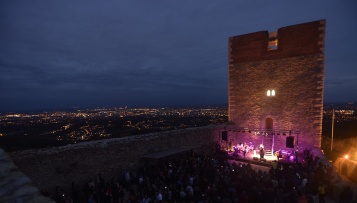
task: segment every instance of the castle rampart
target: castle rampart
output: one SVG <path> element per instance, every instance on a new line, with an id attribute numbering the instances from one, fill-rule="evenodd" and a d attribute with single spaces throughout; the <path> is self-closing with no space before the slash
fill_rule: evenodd
<path id="1" fill-rule="evenodd" d="M 141 158 L 145 155 L 156 152 L 189 147 L 195 148 L 200 151 L 205 150 L 209 151 L 214 149 L 214 143 L 219 140 L 220 133 L 213 127 L 206 127 L 185 129 L 142 135 L 131 136 L 123 138 L 116 138 L 105 140 L 88 142 L 46 149 L 21 151 L 17 153 L 11 153 L 11 157 L 19 169 L 25 174 L 33 180 L 34 185 L 40 189 L 53 190 L 55 186 L 70 187 L 72 180 L 77 184 L 82 184 L 94 177 L 99 173 L 106 178 L 118 177 L 123 170 L 129 170 L 137 168 L 141 163 Z"/>

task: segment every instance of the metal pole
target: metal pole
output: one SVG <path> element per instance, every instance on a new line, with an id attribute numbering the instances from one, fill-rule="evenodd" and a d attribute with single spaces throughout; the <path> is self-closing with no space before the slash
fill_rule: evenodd
<path id="1" fill-rule="evenodd" d="M 333 108 L 332 115 L 332 129 L 331 144 L 331 151 L 333 151 L 333 145 L 334 131 L 334 119 L 335 115 L 334 110 Z"/>
<path id="2" fill-rule="evenodd" d="M 296 145 L 296 163 L 298 163 L 298 152 L 299 154 L 298 150 L 299 152 L 298 148 L 299 150 L 298 138 L 299 134 L 297 132 L 296 138 L 297 136 Z"/>

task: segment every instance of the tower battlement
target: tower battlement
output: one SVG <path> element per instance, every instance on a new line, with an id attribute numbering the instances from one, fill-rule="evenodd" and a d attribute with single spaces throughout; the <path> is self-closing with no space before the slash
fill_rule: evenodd
<path id="1" fill-rule="evenodd" d="M 325 20 L 320 20 L 296 25 L 279 28 L 277 32 L 273 32 L 263 31 L 235 36 L 229 38 L 229 64 L 233 64 L 238 63 L 252 61 L 265 60 L 283 58 L 305 55 L 318 54 L 323 54 L 324 52 Z M 277 45 L 276 49 L 268 49 L 273 41 Z"/>

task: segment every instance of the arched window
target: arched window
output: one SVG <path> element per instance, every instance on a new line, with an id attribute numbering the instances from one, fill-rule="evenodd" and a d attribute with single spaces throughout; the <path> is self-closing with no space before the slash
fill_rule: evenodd
<path id="1" fill-rule="evenodd" d="M 275 90 L 267 90 L 267 96 L 275 96 Z"/>
<path id="2" fill-rule="evenodd" d="M 273 129 L 273 119 L 271 118 L 266 118 L 265 127 L 267 129 Z"/>

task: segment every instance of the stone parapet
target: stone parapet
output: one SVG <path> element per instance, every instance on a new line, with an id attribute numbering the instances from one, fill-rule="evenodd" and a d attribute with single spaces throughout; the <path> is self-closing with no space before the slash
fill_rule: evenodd
<path id="1" fill-rule="evenodd" d="M 34 186 L 32 184 L 31 180 L 22 173 L 18 169 L 7 154 L 0 148 L 0 202 L 18 202 L 41 203 L 46 203 L 53 202 L 48 198 L 40 195 L 39 190 Z"/>
<path id="2" fill-rule="evenodd" d="M 213 150 L 215 142 L 219 140 L 219 133 L 214 126 L 207 126 L 207 127 L 183 129 L 172 131 L 133 136 L 81 143 L 77 144 L 38 150 L 28 150 L 19 152 L 11 153 L 11 157 L 20 170 L 33 180 L 34 184 L 40 189 L 44 189 L 52 193 L 55 187 L 59 186 L 65 189 L 70 186 L 72 181 L 78 184 L 82 184 L 94 177 L 99 173 L 106 178 L 118 177 L 123 171 L 137 168 L 141 163 L 141 158 L 145 155 L 156 152 L 185 147 L 193 147 L 199 150 Z"/>

